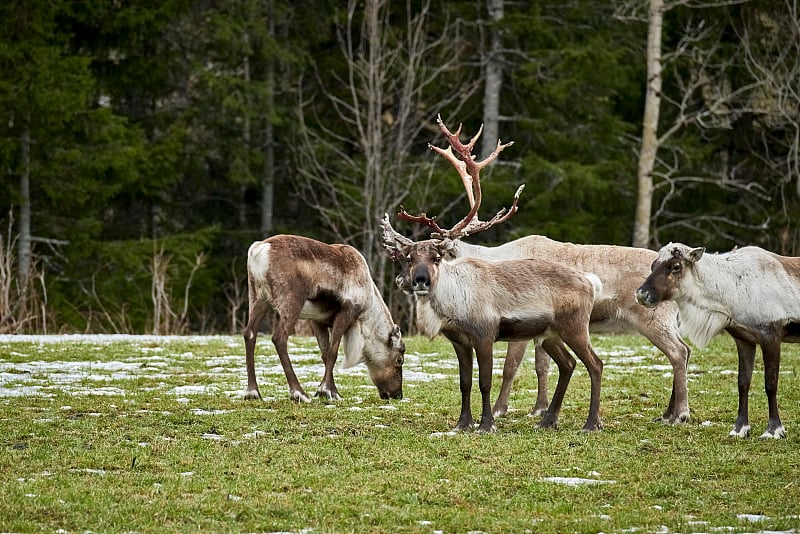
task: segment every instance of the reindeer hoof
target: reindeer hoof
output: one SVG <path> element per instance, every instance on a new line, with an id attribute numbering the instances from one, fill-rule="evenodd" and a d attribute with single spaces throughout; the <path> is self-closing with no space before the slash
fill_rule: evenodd
<path id="1" fill-rule="evenodd" d="M 261 400 L 262 398 L 258 389 L 251 389 L 244 392 L 244 399 L 247 400 Z"/>
<path id="2" fill-rule="evenodd" d="M 545 415 L 547 408 L 543 408 L 534 406 L 531 410 L 528 415 L 530 417 L 542 417 Z"/>
<path id="3" fill-rule="evenodd" d="M 319 397 L 323 397 L 329 401 L 337 401 L 342 400 L 342 396 L 338 392 L 337 390 L 318 389 L 314 396 Z"/>
<path id="4" fill-rule="evenodd" d="M 660 418 L 654 419 L 654 422 L 661 422 L 669 425 L 684 424 L 690 422 L 690 416 L 688 411 L 689 410 L 676 413 L 665 412 Z"/>
<path id="5" fill-rule="evenodd" d="M 482 425 L 477 428 L 476 433 L 481 434 L 495 433 L 497 431 L 496 427 L 493 423 L 492 425 L 486 426 Z"/>
<path id="6" fill-rule="evenodd" d="M 595 432 L 603 430 L 603 422 L 599 421 L 595 423 L 591 423 L 587 422 L 581 431 L 585 433 Z"/>
<path id="7" fill-rule="evenodd" d="M 551 415 L 549 417 L 546 412 L 545 412 L 543 417 L 538 424 L 538 428 L 545 429 L 550 429 L 557 430 L 558 418 L 559 417 Z"/>
<path id="8" fill-rule="evenodd" d="M 303 391 L 298 390 L 290 391 L 290 396 L 292 400 L 298 403 L 308 403 L 312 402 L 312 399 L 306 395 Z"/>
<path id="9" fill-rule="evenodd" d="M 760 436 L 760 439 L 783 439 L 787 437 L 785 429 L 782 425 L 772 430 L 768 429 Z"/>
<path id="10" fill-rule="evenodd" d="M 730 437 L 745 438 L 749 437 L 750 433 L 750 425 L 746 425 L 737 430 L 736 427 L 730 431 L 728 435 Z"/>
<path id="11" fill-rule="evenodd" d="M 498 417 L 502 417 L 506 415 L 508 410 L 508 406 L 506 405 L 497 405 L 497 403 L 493 409 L 493 417 L 498 418 Z"/>
<path id="12" fill-rule="evenodd" d="M 471 430 L 473 427 L 474 422 L 471 420 L 467 421 L 459 421 L 455 427 L 454 426 L 453 431 L 459 432 L 463 432 Z"/>

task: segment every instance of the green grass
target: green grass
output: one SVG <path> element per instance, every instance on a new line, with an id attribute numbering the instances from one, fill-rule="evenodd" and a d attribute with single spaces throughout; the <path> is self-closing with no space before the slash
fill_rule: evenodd
<path id="1" fill-rule="evenodd" d="M 240 337 L 153 338 L 71 338 L 47 343 L 29 338 L 0 338 L 0 531 L 5 532 L 442 532 L 746 532 L 800 528 L 800 346 L 784 345 L 779 399 L 787 440 L 728 439 L 736 408 L 736 358 L 731 340 L 719 337 L 706 351 L 695 350 L 690 367 L 691 423 L 672 427 L 652 421 L 663 412 L 672 382 L 666 358 L 636 336 L 594 336 L 594 346 L 606 364 L 602 400 L 604 431 L 588 435 L 580 432 L 588 410 L 588 378 L 580 363 L 566 396 L 558 431 L 543 431 L 526 415 L 536 398 L 532 353 L 515 381 L 509 416 L 497 420 L 497 434 L 449 433 L 459 412 L 457 368 L 451 346 L 442 339 L 408 338 L 404 401 L 381 401 L 362 366 L 335 374 L 345 401 L 296 405 L 289 400 L 285 381 L 267 335 L 260 338 L 258 349 L 258 375 L 264 402 L 244 401 L 244 347 Z M 316 348 L 312 339 L 294 338 L 295 367 L 308 391 L 313 392 L 320 378 Z M 761 364 L 756 368 L 750 402 L 753 436 L 761 435 L 767 419 Z M 547 477 L 572 477 L 606 482 L 571 486 L 549 481 Z M 504 346 L 499 344 L 495 367 L 502 368 Z M 473 411 L 479 413 L 477 382 L 473 392 Z M 496 376 L 493 400 L 501 377 Z"/>

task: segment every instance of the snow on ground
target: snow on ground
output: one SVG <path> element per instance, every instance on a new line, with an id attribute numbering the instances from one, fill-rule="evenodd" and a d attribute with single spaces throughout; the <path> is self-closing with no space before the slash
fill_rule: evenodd
<path id="1" fill-rule="evenodd" d="M 119 382 L 141 378 L 164 380 L 179 375 L 186 359 L 196 363 L 196 356 L 191 352 L 169 355 L 168 344 L 173 343 L 206 345 L 213 342 L 226 346 L 232 352 L 204 359 L 205 374 L 214 377 L 218 386 L 189 385 L 172 388 L 168 393 L 181 397 L 202 394 L 240 395 L 247 384 L 244 369 L 244 344 L 239 336 L 170 336 L 111 334 L 84 335 L 68 334 L 64 335 L 0 335 L 0 397 L 35 396 L 51 396 L 60 391 L 75 395 L 126 395 L 126 390 L 119 386 Z M 114 343 L 129 343 L 134 346 L 130 355 L 119 361 L 43 361 L 36 356 L 35 345 L 68 344 L 73 343 L 105 347 Z M 653 363 L 659 356 L 652 347 L 620 348 L 598 353 L 605 363 L 605 378 L 649 369 L 671 374 L 671 367 L 664 363 Z M 404 370 L 404 382 L 408 384 L 443 379 L 453 375 L 440 372 L 458 368 L 456 359 L 436 360 L 436 354 L 420 354 L 408 353 Z M 302 346 L 289 346 L 297 377 L 314 387 L 324 371 L 315 342 L 310 341 Z M 261 386 L 285 385 L 282 367 L 268 340 L 262 337 L 259 341 L 255 370 Z M 348 369 L 337 368 L 336 374 L 368 377 L 364 364 Z M 503 358 L 496 358 L 494 374 L 502 374 Z M 103 382 L 116 382 L 116 387 L 103 386 Z M 576 374 L 583 372 L 579 365 Z M 30 359 L 20 362 L 22 356 Z M 499 357 L 504 351 L 497 350 Z"/>

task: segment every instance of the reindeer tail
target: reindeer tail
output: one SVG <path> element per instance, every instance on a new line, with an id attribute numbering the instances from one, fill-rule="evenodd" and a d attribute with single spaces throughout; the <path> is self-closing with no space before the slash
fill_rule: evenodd
<path id="1" fill-rule="evenodd" d="M 594 289 L 594 300 L 596 301 L 599 297 L 602 291 L 603 287 L 602 281 L 600 279 L 596 274 L 588 272 L 583 273 L 590 282 L 591 282 Z"/>

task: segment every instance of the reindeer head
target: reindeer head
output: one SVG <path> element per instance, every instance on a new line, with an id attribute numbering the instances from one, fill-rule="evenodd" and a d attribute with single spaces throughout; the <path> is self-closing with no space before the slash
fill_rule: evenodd
<path id="1" fill-rule="evenodd" d="M 700 260 L 706 249 L 702 247 L 692 248 L 680 243 L 670 243 L 660 249 L 658 258 L 654 261 L 651 267 L 651 273 L 640 287 L 636 290 L 635 295 L 637 302 L 642 305 L 651 308 L 666 300 L 674 300 L 681 297 L 682 292 L 681 288 L 686 277 L 690 276 L 695 263 Z"/>
<path id="2" fill-rule="evenodd" d="M 423 248 L 434 247 L 443 259 L 454 259 L 457 255 L 455 241 L 449 238 L 424 240 L 416 242 L 397 232 L 390 224 L 388 214 L 384 214 L 381 224 L 383 231 L 383 245 L 389 255 L 399 268 L 399 273 L 395 279 L 397 287 L 407 294 L 411 294 L 415 291 L 412 286 L 412 279 L 409 275 L 412 258 L 412 254 L 417 253 Z"/>
<path id="3" fill-rule="evenodd" d="M 404 360 L 405 345 L 398 325 L 394 325 L 379 354 L 369 354 L 365 360 L 371 379 L 377 388 L 382 399 L 399 399 L 403 398 L 402 389 L 402 368 Z"/>
<path id="4" fill-rule="evenodd" d="M 404 267 L 397 279 L 403 278 L 403 289 L 407 292 L 412 292 L 417 296 L 426 296 L 438 280 L 440 266 L 447 253 L 443 242 L 434 240 L 419 242 L 409 248 L 408 253 L 404 260 Z"/>

